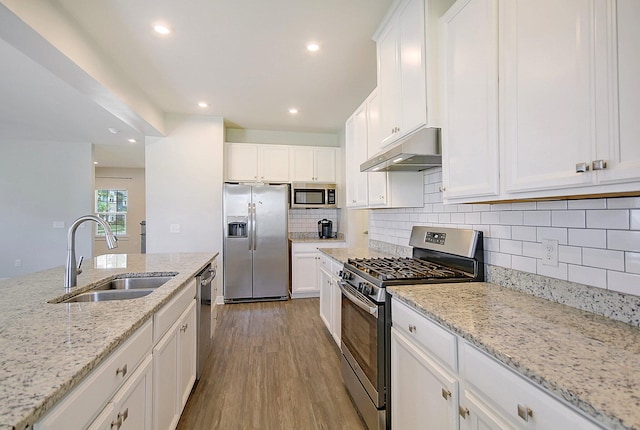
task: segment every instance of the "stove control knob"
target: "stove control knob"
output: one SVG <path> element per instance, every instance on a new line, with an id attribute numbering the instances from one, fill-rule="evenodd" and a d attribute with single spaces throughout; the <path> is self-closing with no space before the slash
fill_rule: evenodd
<path id="1" fill-rule="evenodd" d="M 367 295 L 371 295 L 373 292 L 373 287 L 371 286 L 365 285 L 363 291 L 363 293 Z"/>

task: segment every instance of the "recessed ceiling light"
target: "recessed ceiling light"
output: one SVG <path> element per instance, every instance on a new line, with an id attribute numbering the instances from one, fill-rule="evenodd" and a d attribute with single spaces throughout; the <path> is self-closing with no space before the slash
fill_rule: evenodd
<path id="1" fill-rule="evenodd" d="M 171 34 L 173 32 L 171 28 L 167 24 L 158 23 L 153 25 L 153 27 L 154 31 L 160 35 L 166 36 Z"/>
<path id="2" fill-rule="evenodd" d="M 113 134 L 117 134 L 121 131 L 119 129 L 112 127 L 110 127 L 109 126 L 108 131 Z"/>
<path id="3" fill-rule="evenodd" d="M 207 102 L 201 101 L 197 103 L 200 108 L 207 108 L 209 106 Z"/>
<path id="4" fill-rule="evenodd" d="M 132 143 L 136 143 L 138 141 L 136 140 L 137 139 L 132 138 L 128 139 L 128 142 Z"/>
<path id="5" fill-rule="evenodd" d="M 99 163 L 96 161 L 94 161 L 93 164 L 96 165 Z"/>
<path id="6" fill-rule="evenodd" d="M 298 113 L 298 109 L 293 107 L 292 108 L 288 108 L 290 109 L 288 110 L 290 114 L 296 114 Z"/>
<path id="7" fill-rule="evenodd" d="M 316 42 L 307 42 L 306 45 L 305 44 L 307 50 L 311 52 L 315 52 L 319 51 L 320 47 L 320 45 Z"/>

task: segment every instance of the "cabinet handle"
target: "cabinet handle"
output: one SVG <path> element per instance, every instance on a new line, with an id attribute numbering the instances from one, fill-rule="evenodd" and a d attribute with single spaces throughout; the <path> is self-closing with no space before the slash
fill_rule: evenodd
<path id="1" fill-rule="evenodd" d="M 530 419 L 528 418 L 533 417 L 533 413 L 532 409 L 531 409 L 526 406 L 518 404 L 517 409 L 518 416 L 524 420 L 526 423 Z"/>
<path id="2" fill-rule="evenodd" d="M 447 400 L 451 397 L 451 392 L 448 390 L 444 388 L 443 387 L 441 393 L 443 398 Z"/>
<path id="3" fill-rule="evenodd" d="M 415 325 L 411 324 L 409 324 L 409 330 L 411 333 L 415 333 L 417 329 Z"/>
<path id="4" fill-rule="evenodd" d="M 116 376 L 117 376 L 121 373 L 123 378 L 127 373 L 127 366 L 126 364 L 121 368 L 117 368 L 116 372 Z"/>
<path id="5" fill-rule="evenodd" d="M 115 420 L 111 422 L 111 424 L 110 428 L 113 429 L 114 427 L 117 429 L 119 429 L 121 427 L 122 423 L 122 419 L 120 418 L 120 414 L 118 414 L 118 418 Z"/>
<path id="6" fill-rule="evenodd" d="M 440 192 L 442 192 L 446 191 L 446 188 L 444 186 L 440 186 L 439 189 Z"/>
<path id="7" fill-rule="evenodd" d="M 468 416 L 470 412 L 468 408 L 461 406 L 459 406 L 459 414 L 464 420 Z"/>
<path id="8" fill-rule="evenodd" d="M 188 327 L 188 323 L 187 323 L 183 325 L 180 329 L 182 332 L 186 332 L 186 331 Z"/>
<path id="9" fill-rule="evenodd" d="M 123 413 L 119 413 L 118 415 L 118 419 L 121 419 L 121 422 L 124 423 L 128 417 L 128 407 Z"/>
<path id="10" fill-rule="evenodd" d="M 594 171 L 597 170 L 603 170 L 607 168 L 607 166 L 606 161 L 602 160 L 596 160 L 592 162 L 592 168 Z"/>
<path id="11" fill-rule="evenodd" d="M 589 166 L 587 163 L 583 162 L 581 163 L 577 163 L 576 166 L 576 173 L 583 173 L 589 170 Z"/>

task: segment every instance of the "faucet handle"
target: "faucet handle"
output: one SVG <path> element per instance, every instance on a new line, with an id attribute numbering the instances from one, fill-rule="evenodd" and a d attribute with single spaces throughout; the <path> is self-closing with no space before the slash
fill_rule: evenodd
<path id="1" fill-rule="evenodd" d="M 77 274 L 81 274 L 82 272 L 81 266 L 83 262 L 84 257 L 82 256 L 80 256 L 80 257 L 76 272 Z"/>

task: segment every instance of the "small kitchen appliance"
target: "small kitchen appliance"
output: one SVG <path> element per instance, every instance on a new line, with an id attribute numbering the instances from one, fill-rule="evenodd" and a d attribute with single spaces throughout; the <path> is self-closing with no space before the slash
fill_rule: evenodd
<path id="1" fill-rule="evenodd" d="M 389 430 L 391 423 L 391 388 L 390 361 L 391 299 L 385 287 L 432 283 L 450 283 L 467 282 L 480 282 L 484 280 L 482 232 L 473 230 L 414 226 L 409 243 L 413 248 L 411 257 L 349 259 L 344 265 L 339 286 L 342 292 L 341 303 L 341 342 L 343 379 L 355 406 L 363 418 L 369 430 Z"/>
<path id="2" fill-rule="evenodd" d="M 332 208 L 337 208 L 336 183 L 297 183 L 293 182 L 291 186 L 290 208 L 295 209 L 308 209 L 319 208 L 323 209 Z"/>
<path id="3" fill-rule="evenodd" d="M 331 220 L 325 219 L 321 219 L 323 220 L 318 221 L 318 234 L 320 239 L 334 238 L 333 237 L 333 223 Z"/>

